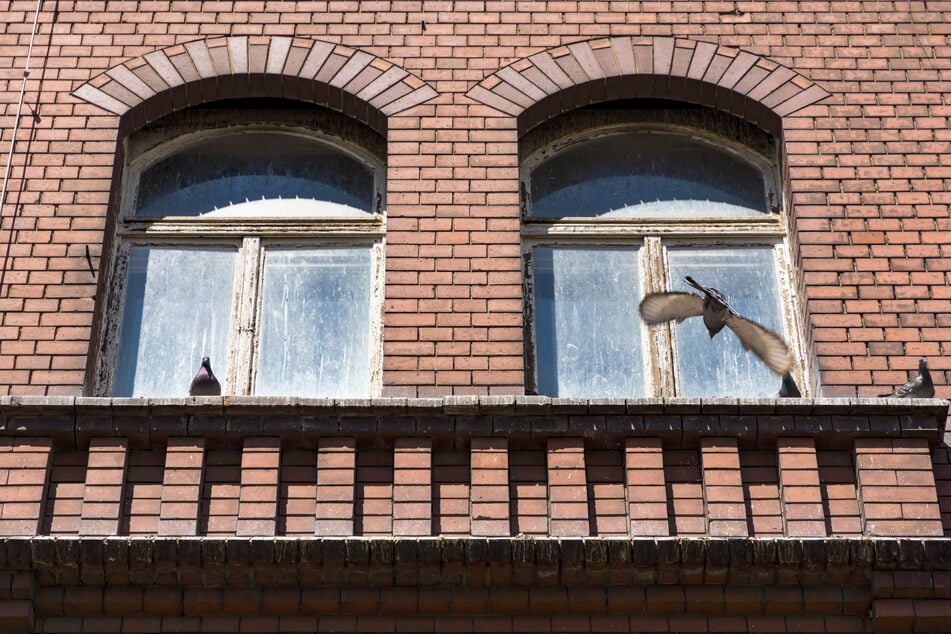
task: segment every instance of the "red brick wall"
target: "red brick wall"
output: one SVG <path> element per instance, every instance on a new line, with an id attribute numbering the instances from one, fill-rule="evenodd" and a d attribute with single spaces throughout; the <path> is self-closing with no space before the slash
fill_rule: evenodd
<path id="1" fill-rule="evenodd" d="M 944 395 L 949 298 L 945 260 L 949 242 L 947 146 L 949 135 L 947 12 L 941 3 L 702 3 L 366 2 L 360 3 L 59 2 L 42 4 L 0 228 L 0 384 L 11 394 L 80 394 L 83 388 L 114 169 L 119 117 L 72 94 L 73 90 L 99 104 L 140 103 L 126 117 L 129 127 L 185 102 L 239 94 L 273 93 L 327 101 L 388 132 L 388 214 L 384 392 L 388 395 L 501 394 L 523 391 L 522 294 L 518 245 L 517 131 L 547 116 L 552 98 L 565 104 L 609 98 L 619 90 L 613 80 L 588 85 L 583 95 L 544 97 L 540 51 L 564 64 L 564 55 L 591 55 L 608 72 L 624 72 L 625 57 L 604 38 L 632 37 L 637 47 L 630 59 L 642 64 L 641 51 L 654 47 L 655 72 L 693 70 L 744 51 L 760 61 L 745 77 L 748 99 L 718 102 L 721 107 L 770 127 L 780 121 L 800 294 L 821 393 L 828 396 L 872 395 L 905 380 L 921 354 L 931 357 L 940 396 Z M 3 152 L 9 149 L 36 2 L 11 1 L 0 14 Z M 328 52 L 329 92 L 264 77 L 278 58 L 291 66 L 313 50 Z M 224 65 L 233 75 L 158 94 L 175 55 L 198 55 L 207 42 L 209 73 Z M 769 102 L 769 77 L 756 90 L 753 79 L 779 66 L 796 76 L 778 90 L 803 92 L 784 105 Z M 691 83 L 661 82 L 672 97 L 705 95 Z M 349 85 L 364 101 L 345 99 L 332 82 L 355 74 Z M 410 74 L 385 90 L 373 78 L 405 71 Z M 830 96 L 799 111 L 794 106 L 826 92 Z M 563 45 L 594 40 L 589 49 Z"/>
<path id="2" fill-rule="evenodd" d="M 387 213 L 383 396 L 522 395 L 525 379 L 518 175 L 520 135 L 562 110 L 630 95 L 680 99 L 719 109 L 768 129 L 780 141 L 793 262 L 814 396 L 873 396 L 905 380 L 923 354 L 930 358 L 939 397 L 948 396 L 950 201 L 949 2 L 139 2 L 43 2 L 31 59 L 27 60 L 36 1 L 13 0 L 0 9 L 0 165 L 12 162 L 0 211 L 0 394 L 74 396 L 90 393 L 87 380 L 108 261 L 119 144 L 129 131 L 185 105 L 252 95 L 323 103 L 386 135 Z M 730 432 L 701 438 L 658 413 L 653 421 L 674 426 L 658 434 L 603 435 L 613 416 L 632 423 L 652 413 L 592 405 L 579 422 L 532 401 L 490 403 L 449 442 L 425 417 L 433 403 L 407 409 L 358 443 L 317 438 L 241 439 L 218 444 L 188 431 L 188 411 L 157 419 L 105 415 L 76 422 L 83 402 L 44 403 L 26 416 L 19 401 L 5 400 L 0 445 L 0 535 L 80 536 L 112 531 L 129 537 L 126 560 L 93 539 L 46 554 L 42 537 L 31 554 L 15 539 L 0 547 L 0 630 L 115 629 L 555 629 L 844 630 L 941 628 L 950 610 L 947 571 L 905 537 L 951 533 L 951 461 L 946 443 L 887 425 L 907 412 L 876 410 L 856 429 L 838 427 L 855 409 L 815 415 L 812 409 L 756 411 L 757 439 Z M 361 538 L 309 565 L 304 539 L 298 568 L 248 566 L 248 540 L 210 543 L 200 571 L 181 564 L 194 555 L 180 535 L 241 535 L 375 536 L 374 566 Z M 698 546 L 723 533 L 779 539 L 764 562 L 725 562 Z M 472 539 L 434 564 L 414 539 L 428 535 L 509 537 L 507 555 Z M 815 560 L 793 534 L 840 537 L 905 536 L 845 553 L 834 539 Z M 564 541 L 564 551 L 522 537 L 642 535 L 611 551 L 606 540 Z M 465 444 L 497 410 L 526 412 L 526 420 Z M 666 561 L 654 536 L 682 539 L 683 551 Z M 170 535 L 153 556 L 138 536 Z M 892 486 L 902 486 L 922 499 L 889 500 Z M 394 441 L 391 430 L 412 419 L 411 432 Z M 450 584 L 434 583 L 434 569 L 457 575 Z M 44 433 L 23 434 L 41 421 Z M 572 423 L 588 431 L 564 433 Z"/>

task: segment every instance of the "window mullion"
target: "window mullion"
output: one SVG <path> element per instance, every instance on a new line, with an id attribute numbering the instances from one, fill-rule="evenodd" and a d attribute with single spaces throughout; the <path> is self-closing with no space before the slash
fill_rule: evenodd
<path id="1" fill-rule="evenodd" d="M 648 355 L 651 396 L 659 397 L 675 394 L 675 368 L 672 323 L 663 323 L 651 326 L 645 325 Z M 667 278 L 663 247 L 660 237 L 644 237 L 644 245 L 642 249 L 642 282 L 644 294 L 667 291 Z"/>
<path id="2" fill-rule="evenodd" d="M 230 384 L 234 386 L 234 393 L 238 395 L 246 395 L 251 393 L 252 369 L 253 352 L 258 301 L 257 296 L 259 287 L 261 252 L 260 237 L 245 237 L 240 252 L 240 264 L 236 269 L 235 289 L 237 289 L 235 310 L 236 318 L 236 329 L 231 353 L 232 357 L 231 362 L 232 373 Z"/>

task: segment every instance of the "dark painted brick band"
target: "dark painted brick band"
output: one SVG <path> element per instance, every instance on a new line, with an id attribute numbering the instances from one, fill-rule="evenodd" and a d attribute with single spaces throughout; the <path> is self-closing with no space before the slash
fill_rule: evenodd
<path id="1" fill-rule="evenodd" d="M 856 437 L 893 438 L 926 438 L 932 447 L 939 442 L 948 411 L 948 401 L 937 399 L 644 399 L 618 400 L 552 399 L 544 397 L 449 397 L 442 399 L 389 398 L 358 400 L 324 400 L 241 397 L 170 399 L 119 399 L 76 397 L 6 397 L 0 397 L 0 436 L 52 436 L 57 448 L 87 448 L 93 437 L 120 436 L 128 439 L 130 448 L 162 447 L 169 437 L 201 437 L 212 447 L 241 448 L 245 438 L 264 435 L 280 437 L 286 446 L 316 448 L 319 437 L 343 436 L 356 438 L 359 447 L 391 448 L 395 439 L 413 436 L 432 438 L 434 448 L 467 449 L 470 438 L 490 436 L 508 437 L 510 448 L 544 448 L 551 437 L 583 437 L 589 447 L 619 448 L 627 438 L 640 436 L 661 438 L 665 448 L 698 448 L 703 437 L 736 437 L 740 448 L 773 448 L 778 435 L 814 437 L 818 449 L 849 449 Z"/>

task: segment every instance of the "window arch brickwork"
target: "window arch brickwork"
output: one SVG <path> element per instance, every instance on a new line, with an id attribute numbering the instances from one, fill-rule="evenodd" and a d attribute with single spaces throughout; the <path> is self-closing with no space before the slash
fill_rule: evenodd
<path id="1" fill-rule="evenodd" d="M 542 51 L 502 68 L 469 90 L 467 95 L 478 102 L 518 118 L 520 134 L 562 112 L 593 103 L 635 97 L 654 97 L 678 100 L 709 106 L 742 117 L 774 133 L 779 133 L 781 118 L 828 97 L 829 93 L 792 69 L 760 56 L 712 43 L 676 38 L 640 38 L 618 37 L 579 42 Z"/>
<path id="2" fill-rule="evenodd" d="M 432 99 L 437 94 L 433 88 L 404 69 L 370 53 L 325 41 L 309 41 L 287 37 L 233 37 L 197 40 L 155 51 L 115 66 L 80 86 L 73 92 L 74 96 L 118 115 L 131 115 L 133 127 L 138 127 L 160 116 L 187 106 L 223 99 L 249 97 L 274 97 L 321 103 L 366 123 L 378 131 L 385 132 L 387 117 Z"/>

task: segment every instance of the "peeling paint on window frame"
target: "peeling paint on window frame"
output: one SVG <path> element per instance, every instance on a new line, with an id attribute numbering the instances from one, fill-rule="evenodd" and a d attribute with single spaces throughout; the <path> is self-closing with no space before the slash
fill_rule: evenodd
<path id="1" fill-rule="evenodd" d="M 704 130 L 654 122 L 622 122 L 579 131 L 554 140 L 525 157 L 520 166 L 520 186 L 522 197 L 522 254 L 524 267 L 526 388 L 529 393 L 537 394 L 536 337 L 534 322 L 534 284 L 532 276 L 532 249 L 537 246 L 638 246 L 642 294 L 668 290 L 666 246 L 772 246 L 779 288 L 784 336 L 797 362 L 791 371 L 804 396 L 811 394 L 809 358 L 805 351 L 800 309 L 794 282 L 796 275 L 790 256 L 788 240 L 789 213 L 780 179 L 779 159 L 772 160 L 740 144 Z M 531 198 L 529 180 L 532 169 L 554 154 L 575 143 L 605 134 L 616 134 L 625 130 L 640 130 L 653 129 L 687 135 L 722 147 L 758 168 L 764 175 L 769 211 L 758 217 L 716 218 L 540 218 L 530 216 Z M 674 325 L 667 323 L 642 328 L 648 397 L 678 397 L 678 366 L 673 338 Z"/>
<path id="2" fill-rule="evenodd" d="M 227 377 L 224 383 L 231 386 L 230 395 L 250 395 L 254 384 L 258 339 L 256 324 L 260 314 L 261 286 L 264 249 L 270 246 L 369 246 L 371 250 L 371 269 L 369 383 L 369 397 L 380 396 L 382 389 L 385 222 L 385 165 L 363 149 L 322 131 L 299 125 L 253 121 L 242 125 L 233 123 L 196 131 L 193 122 L 186 120 L 164 128 L 165 141 L 156 142 L 156 131 L 149 131 L 145 142 L 134 133 L 125 139 L 126 157 L 121 178 L 112 262 L 104 296 L 101 300 L 102 324 L 92 376 L 91 394 L 108 397 L 113 391 L 115 363 L 123 314 L 129 251 L 134 246 L 155 246 L 223 245 L 237 248 Z M 301 136 L 322 142 L 371 167 L 375 208 L 365 217 L 324 217 L 212 218 L 192 217 L 134 218 L 131 212 L 138 180 L 145 168 L 191 144 L 247 131 L 262 131 Z"/>

